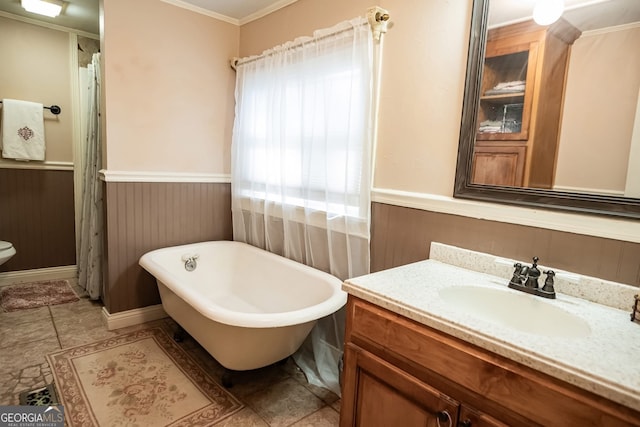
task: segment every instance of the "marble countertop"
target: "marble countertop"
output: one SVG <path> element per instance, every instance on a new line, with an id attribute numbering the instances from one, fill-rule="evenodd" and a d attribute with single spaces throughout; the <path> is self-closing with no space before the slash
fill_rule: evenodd
<path id="1" fill-rule="evenodd" d="M 343 289 L 350 294 L 428 326 L 446 333 L 614 401 L 640 411 L 640 325 L 630 321 L 630 312 L 558 292 L 556 300 L 548 300 L 509 289 L 507 285 L 510 278 L 474 271 L 431 259 L 347 280 L 343 283 Z M 581 318 L 588 324 L 591 332 L 587 337 L 555 337 L 520 331 L 500 322 L 490 321 L 469 313 L 443 300 L 439 293 L 443 288 L 469 285 L 492 288 L 516 293 L 540 300 Z"/>

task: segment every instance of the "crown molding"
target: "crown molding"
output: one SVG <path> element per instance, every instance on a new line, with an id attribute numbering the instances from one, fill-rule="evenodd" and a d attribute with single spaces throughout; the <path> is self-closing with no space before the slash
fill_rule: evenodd
<path id="1" fill-rule="evenodd" d="M 199 7 L 181 0 L 160 0 L 163 2 L 181 8 L 200 14 L 208 16 L 225 22 L 239 26 L 241 22 L 237 19 L 221 14 L 212 11 L 204 8 Z"/>
<path id="2" fill-rule="evenodd" d="M 240 26 L 261 18 L 280 9 L 298 1 L 299 0 L 281 0 L 242 18 L 238 19 L 203 8 L 186 2 L 181 0 L 160 0 L 169 4 L 204 15 L 238 26 Z"/>
<path id="3" fill-rule="evenodd" d="M 299 0 L 281 0 L 260 10 L 240 19 L 238 24 L 243 25 L 261 18 L 267 15 L 285 7 L 298 1 Z"/>
<path id="4" fill-rule="evenodd" d="M 71 28 L 45 22 L 17 15 L 3 11 L 0 11 L 0 17 L 4 17 L 10 19 L 16 20 L 25 23 L 47 28 L 54 30 L 70 33 L 74 33 L 83 37 L 99 40 L 99 35 Z"/>

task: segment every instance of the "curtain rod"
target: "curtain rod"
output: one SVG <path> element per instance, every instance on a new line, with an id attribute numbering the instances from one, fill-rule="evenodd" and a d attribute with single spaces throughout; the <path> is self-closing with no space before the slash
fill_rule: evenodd
<path id="1" fill-rule="evenodd" d="M 61 113 L 61 107 L 60 107 L 56 105 L 51 105 L 50 107 L 46 106 L 43 106 L 43 109 L 47 109 L 51 111 L 52 114 L 57 115 Z M 2 104 L 2 100 L 0 100 L 0 104 Z"/>
<path id="2" fill-rule="evenodd" d="M 386 33 L 390 17 L 388 11 L 378 6 L 374 6 L 367 9 L 367 17 L 368 23 L 371 27 L 375 41 L 379 41 L 382 33 Z M 257 55 L 244 58 L 240 58 L 234 57 L 230 59 L 230 64 L 232 69 L 236 70 L 238 65 L 250 63 L 275 54 L 275 52 L 269 53 L 264 53 Z M 349 31 L 353 28 L 346 28 L 314 39 L 314 41 L 320 40 Z M 299 47 L 308 42 L 306 39 L 291 45 L 290 48 L 294 48 Z M 361 24 L 366 26 L 366 23 Z"/>

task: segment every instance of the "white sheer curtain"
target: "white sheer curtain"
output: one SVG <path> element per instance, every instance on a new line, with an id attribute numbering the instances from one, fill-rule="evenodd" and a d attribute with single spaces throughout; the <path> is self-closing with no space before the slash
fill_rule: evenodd
<path id="1" fill-rule="evenodd" d="M 98 173 L 102 166 L 101 150 L 100 117 L 100 87 L 101 83 L 100 66 L 100 52 L 93 55 L 92 62 L 89 66 L 89 87 L 87 115 L 87 129 L 83 177 L 83 185 L 82 206 L 80 228 L 80 240 L 78 262 L 79 286 L 85 288 L 91 299 L 99 299 L 102 295 L 102 266 L 101 262 L 103 250 L 103 223 L 102 200 L 102 188 Z"/>
<path id="2" fill-rule="evenodd" d="M 301 38 L 265 52 L 260 56 L 240 60 L 237 65 L 236 110 L 232 149 L 232 204 L 234 240 L 243 241 L 330 273 L 343 280 L 369 272 L 370 191 L 372 140 L 373 44 L 370 26 L 363 17 L 315 32 L 313 37 Z M 323 385 L 339 394 L 338 369 L 344 338 L 344 309 L 319 321 L 307 341 L 294 357 L 312 383 Z"/>

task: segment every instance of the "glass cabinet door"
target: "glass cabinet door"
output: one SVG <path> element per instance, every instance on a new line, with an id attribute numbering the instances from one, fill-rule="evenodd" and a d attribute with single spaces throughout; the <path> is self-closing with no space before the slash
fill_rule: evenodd
<path id="1" fill-rule="evenodd" d="M 535 69 L 535 52 L 530 43 L 517 45 L 513 45 L 508 49 L 501 46 L 503 41 L 499 40 L 494 47 L 488 42 L 483 72 L 483 80 L 479 108 L 476 140 L 492 141 L 517 140 L 525 141 L 528 139 L 529 121 L 534 80 L 532 74 Z"/>

